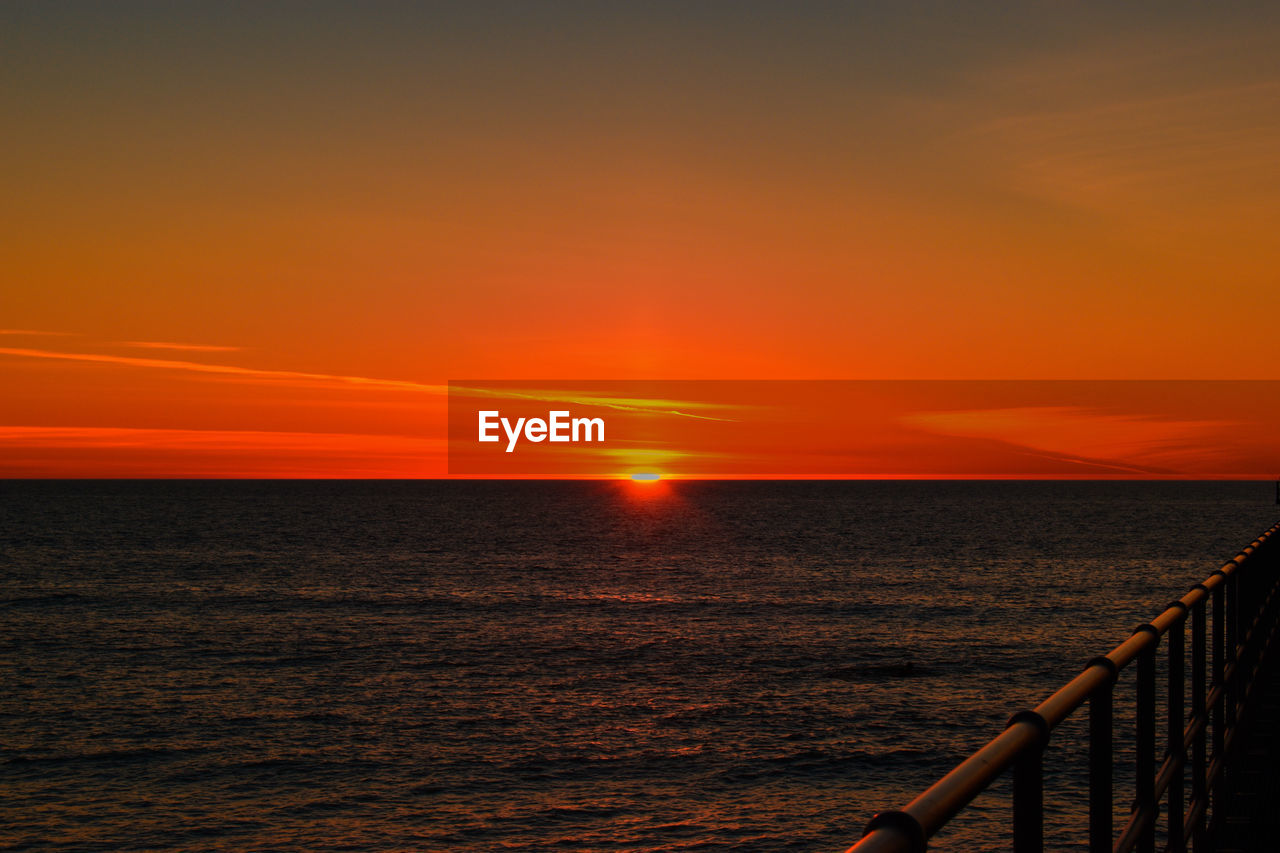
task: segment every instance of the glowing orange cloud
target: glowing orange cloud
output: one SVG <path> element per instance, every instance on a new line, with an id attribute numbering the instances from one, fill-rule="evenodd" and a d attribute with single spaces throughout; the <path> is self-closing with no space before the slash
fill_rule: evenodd
<path id="1" fill-rule="evenodd" d="M 47 331 L 24 329 L 0 329 L 0 335 L 15 336 L 39 336 L 70 337 L 75 336 L 74 333 L 54 331 Z"/>
<path id="2" fill-rule="evenodd" d="M 1221 442 L 1245 422 L 1222 419 L 1185 420 L 1152 414 L 1103 412 L 1071 406 L 1042 406 L 919 413 L 903 416 L 903 423 L 936 434 L 998 440 L 1064 459 L 1077 459 L 1081 464 L 1114 466 L 1117 471 L 1133 473 L 1170 473 L 1180 470 L 1204 470 L 1222 457 Z"/>
<path id="3" fill-rule="evenodd" d="M 446 386 L 367 377 L 280 370 L 272 370 L 186 361 L 111 355 L 0 347 L 0 354 L 21 357 L 118 365 L 145 368 L 154 368 L 236 376 L 255 379 L 284 380 L 346 384 L 372 388 L 380 388 L 442 394 L 447 391 Z"/>
<path id="4" fill-rule="evenodd" d="M 84 476 L 86 471 L 98 476 L 167 477 L 249 477 L 272 476 L 299 477 L 401 477 L 427 475 L 442 464 L 445 447 L 442 439 L 414 436 L 236 430 L 111 428 L 99 427 L 6 427 L 0 427 L 0 477 Z"/>
<path id="5" fill-rule="evenodd" d="M 154 349 L 201 352 L 226 352 L 241 351 L 242 347 L 219 345 L 190 344 L 166 342 L 134 341 L 118 342 L 119 346 L 147 349 Z"/>

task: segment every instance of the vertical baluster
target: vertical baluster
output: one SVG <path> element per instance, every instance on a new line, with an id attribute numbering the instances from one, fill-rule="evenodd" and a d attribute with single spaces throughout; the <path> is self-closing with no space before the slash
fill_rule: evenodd
<path id="1" fill-rule="evenodd" d="M 1167 714 L 1167 753 L 1173 761 L 1173 772 L 1167 792 L 1168 800 L 1168 847 L 1174 851 L 1185 851 L 1184 826 L 1184 770 L 1185 760 L 1184 737 L 1184 721 L 1185 665 L 1184 659 L 1187 607 L 1180 602 L 1174 602 L 1169 606 L 1179 608 L 1182 614 L 1177 624 L 1168 631 Z"/>
<path id="2" fill-rule="evenodd" d="M 1031 750 L 1016 762 L 1013 775 L 1014 853 L 1043 853 L 1043 753 L 1039 750 Z"/>
<path id="3" fill-rule="evenodd" d="M 1151 643 L 1140 652 L 1137 659 L 1136 710 L 1136 765 L 1135 780 L 1136 788 L 1135 807 L 1146 822 L 1136 849 L 1142 853 L 1154 853 L 1156 804 L 1155 799 L 1155 736 L 1156 732 L 1155 715 L 1155 656 L 1158 643 L 1158 633 L 1151 625 L 1143 625 L 1136 630 L 1148 632 L 1151 636 Z"/>
<path id="4" fill-rule="evenodd" d="M 1100 665 L 1106 667 L 1111 676 L 1107 683 L 1094 691 L 1089 700 L 1089 752 L 1090 804 L 1089 823 L 1090 853 L 1111 853 L 1113 837 L 1113 778 L 1114 762 L 1113 729 L 1114 687 L 1118 673 L 1115 663 L 1104 656 L 1091 660 L 1089 666 Z"/>
<path id="5" fill-rule="evenodd" d="M 1226 688 L 1225 727 L 1228 738 L 1234 730 L 1237 722 L 1238 698 L 1238 690 L 1240 686 L 1238 645 L 1239 641 L 1240 595 L 1240 573 L 1238 568 L 1227 577 L 1226 592 L 1226 645 L 1225 650 Z"/>
<path id="6" fill-rule="evenodd" d="M 1212 688 L 1220 690 L 1212 708 L 1213 738 L 1212 760 L 1217 763 L 1223 755 L 1225 738 L 1225 691 L 1220 689 L 1224 686 L 1225 650 L 1224 583 L 1226 579 L 1224 575 L 1222 581 L 1213 588 L 1212 599 L 1213 620 L 1212 629 Z M 1222 774 L 1219 775 L 1214 783 L 1211 795 L 1214 823 L 1216 823 L 1221 802 L 1222 782 Z M 1221 569 L 1217 574 L 1222 575 Z"/>
<path id="7" fill-rule="evenodd" d="M 1026 750 L 1014 764 L 1013 773 L 1013 848 L 1016 853 L 1043 853 L 1043 755 L 1050 736 L 1049 724 L 1038 712 L 1024 709 L 1010 717 L 1009 726 L 1026 722 L 1036 727 L 1039 733 L 1039 740 L 1036 748 Z"/>
<path id="8" fill-rule="evenodd" d="M 1236 681 L 1235 690 L 1237 713 L 1239 713 L 1248 697 L 1248 690 L 1251 683 L 1251 670 L 1254 664 L 1257 636 L 1250 638 L 1255 618 L 1259 615 L 1255 607 L 1257 600 L 1254 594 L 1254 583 L 1258 574 L 1252 570 L 1257 560 L 1251 557 L 1240 564 L 1237 570 L 1237 638 L 1238 646 L 1236 668 L 1239 675 Z"/>
<path id="9" fill-rule="evenodd" d="M 1192 803 L 1201 810 L 1193 828 L 1192 841 L 1196 852 L 1204 850 L 1207 839 L 1205 831 L 1205 822 L 1207 803 L 1206 775 L 1207 771 L 1206 748 L 1207 728 L 1205 692 L 1206 666 L 1205 602 L 1203 598 L 1194 605 L 1192 612 L 1192 636 L 1191 661 L 1192 665 L 1191 688 L 1192 716 L 1199 726 L 1193 742 L 1192 761 Z M 1198 585 L 1199 589 L 1204 590 L 1203 585 Z"/>

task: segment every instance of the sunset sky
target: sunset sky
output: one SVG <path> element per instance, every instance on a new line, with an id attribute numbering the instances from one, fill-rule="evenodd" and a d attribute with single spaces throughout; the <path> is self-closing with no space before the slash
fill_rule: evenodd
<path id="1" fill-rule="evenodd" d="M 1280 379 L 1275 324 L 1280 298 L 1280 7 L 1270 4 L 1201 5 L 894 3 L 10 3 L 0 4 L 0 476 L 444 476 L 447 382 L 459 379 Z M 900 413 L 957 429 L 1003 430 L 1001 440 L 1079 442 L 1060 451 L 1089 457 L 1120 417 L 1151 429 L 1124 435 L 1138 455 L 1169 438 L 1168 418 L 1135 399 L 1132 412 L 1044 411 L 960 420 L 924 405 Z M 1256 456 L 1256 476 L 1274 476 L 1272 456 Z"/>

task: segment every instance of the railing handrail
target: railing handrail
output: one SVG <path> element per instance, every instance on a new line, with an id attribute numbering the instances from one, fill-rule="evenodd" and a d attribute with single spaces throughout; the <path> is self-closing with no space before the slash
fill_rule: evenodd
<path id="1" fill-rule="evenodd" d="M 1186 826 L 1201 834 L 1207 806 L 1207 791 L 1221 774 L 1223 753 L 1230 747 L 1238 715 L 1240 652 L 1258 636 L 1260 614 L 1247 626 L 1240 626 L 1239 577 L 1249 560 L 1280 531 L 1280 521 L 1149 622 L 1136 627 L 1130 637 L 1105 655 L 1091 659 L 1084 670 L 1031 710 L 1014 713 L 1005 729 L 903 808 L 874 815 L 860 840 L 845 853 L 923 853 L 928 839 L 1010 767 L 1014 768 L 1014 850 L 1039 850 L 1042 844 L 1041 757 L 1054 728 L 1084 704 L 1091 703 L 1091 788 L 1094 770 L 1106 767 L 1105 796 L 1091 797 L 1091 849 L 1111 849 L 1111 720 L 1112 687 L 1129 664 L 1139 661 L 1139 704 L 1150 704 L 1150 731 L 1143 731 L 1143 709 L 1138 713 L 1139 765 L 1146 759 L 1154 766 L 1153 742 L 1143 756 L 1143 741 L 1154 740 L 1154 658 L 1161 639 L 1176 627 L 1170 647 L 1170 708 L 1180 713 L 1168 715 L 1170 752 L 1152 780 L 1144 783 L 1139 772 L 1139 796 L 1129 821 L 1113 848 L 1117 851 L 1129 851 L 1145 836 L 1153 839 L 1157 803 L 1176 780 L 1179 787 L 1178 807 L 1169 811 L 1177 820 L 1175 849 L 1185 845 L 1181 795 L 1182 771 L 1190 748 L 1198 764 L 1204 764 L 1210 708 L 1215 722 L 1213 763 L 1202 768 L 1204 786 L 1193 777 L 1193 798 Z M 1205 680 L 1205 607 L 1212 601 L 1214 619 L 1213 678 L 1211 691 L 1197 695 L 1193 684 L 1193 717 L 1184 730 L 1181 714 L 1185 624 L 1193 618 L 1193 680 Z M 1280 601 L 1274 582 L 1258 607 L 1258 614 Z M 1106 706 L 1096 714 L 1105 724 L 1095 722 L 1093 701 L 1102 698 Z M 1105 736 L 1106 744 L 1096 744 L 1100 755 L 1094 760 L 1094 741 Z M 1224 625 L 1223 608 L 1224 590 L 1228 609 Z"/>

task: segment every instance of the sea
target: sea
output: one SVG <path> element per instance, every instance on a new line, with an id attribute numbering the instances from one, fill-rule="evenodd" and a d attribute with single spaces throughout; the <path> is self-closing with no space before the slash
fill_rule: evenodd
<path id="1" fill-rule="evenodd" d="M 0 850 L 617 851 L 845 851 L 876 811 L 900 807 L 1001 730 L 1011 713 L 1034 705 L 1236 553 L 1280 516 L 1270 482 L 841 481 L 837 482 L 255 481 L 0 481 Z M 1058 729 L 1046 758 L 1046 832 L 1049 850 L 1080 849 L 1085 835 L 1084 712 Z M 937 850 L 997 850 L 1009 847 L 1009 782 L 998 782 L 936 837 Z M 1115 814 L 1128 814 L 1121 770 Z"/>

